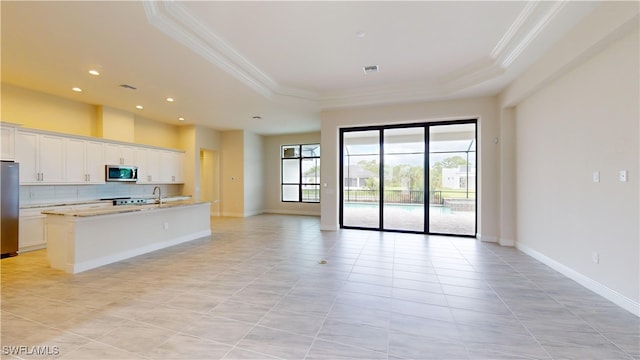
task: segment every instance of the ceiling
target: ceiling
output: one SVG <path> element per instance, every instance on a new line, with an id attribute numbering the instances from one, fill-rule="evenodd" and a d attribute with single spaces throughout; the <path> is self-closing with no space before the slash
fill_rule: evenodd
<path id="1" fill-rule="evenodd" d="M 372 105 L 496 95 L 597 6 L 597 2 L 449 1 L 372 1 L 340 2 L 318 1 L 289 2 L 157 1 L 1 1 L 2 82 L 83 102 L 126 110 L 142 117 L 178 125 L 195 124 L 220 130 L 245 129 L 264 135 L 316 131 L 320 129 L 319 115 L 322 110 Z M 379 72 L 366 74 L 362 67 L 378 65 Z M 99 69 L 99 77 L 88 74 L 89 69 Z M 133 86 L 136 90 L 121 88 L 122 83 Z M 81 87 L 82 92 L 73 92 L 71 87 Z"/>

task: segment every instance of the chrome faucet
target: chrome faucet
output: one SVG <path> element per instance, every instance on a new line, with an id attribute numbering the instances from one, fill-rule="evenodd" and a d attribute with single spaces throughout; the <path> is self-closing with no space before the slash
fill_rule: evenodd
<path id="1" fill-rule="evenodd" d="M 161 206 L 162 206 L 162 202 L 161 189 L 159 186 L 155 186 L 153 190 L 153 195 L 157 194 L 156 193 L 156 190 L 158 190 L 158 198 L 157 203 Z"/>

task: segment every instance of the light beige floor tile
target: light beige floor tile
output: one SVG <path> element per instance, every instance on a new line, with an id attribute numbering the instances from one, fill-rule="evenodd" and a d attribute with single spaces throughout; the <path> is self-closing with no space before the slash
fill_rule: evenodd
<path id="1" fill-rule="evenodd" d="M 240 340 L 254 327 L 254 325 L 236 320 L 210 315 L 203 315 L 202 317 L 191 324 L 181 332 L 194 336 L 231 345 L 235 345 Z"/>
<path id="2" fill-rule="evenodd" d="M 165 342 L 145 355 L 153 359 L 170 359 L 181 360 L 185 359 L 200 360 L 205 360 L 222 359 L 233 347 L 231 346 L 183 334 L 176 334 Z"/>
<path id="3" fill-rule="evenodd" d="M 29 252 L 0 261 L 2 280 L 0 311 L 2 345 L 57 347 L 60 353 L 49 357 L 67 359 L 132 359 L 197 358 L 258 359 L 279 358 L 338 359 L 350 358 L 383 359 L 425 358 L 422 353 L 444 358 L 459 357 L 472 359 L 567 358 L 611 358 L 630 359 L 640 357 L 640 319 L 515 249 L 463 238 L 355 230 L 321 231 L 318 218 L 278 215 L 261 215 L 244 218 L 213 218 L 212 236 L 78 274 L 68 274 L 50 268 L 45 250 Z"/>
<path id="4" fill-rule="evenodd" d="M 266 314 L 259 324 L 260 326 L 272 328 L 298 334 L 314 337 L 324 322 L 324 317 L 315 316 L 304 313 L 291 312 L 280 310 L 273 310 Z"/>
<path id="5" fill-rule="evenodd" d="M 115 328 L 98 339 L 101 342 L 126 351 L 141 354 L 145 354 L 151 351 L 167 340 L 176 333 L 174 331 L 143 323 L 129 320 L 126 320 Z"/>

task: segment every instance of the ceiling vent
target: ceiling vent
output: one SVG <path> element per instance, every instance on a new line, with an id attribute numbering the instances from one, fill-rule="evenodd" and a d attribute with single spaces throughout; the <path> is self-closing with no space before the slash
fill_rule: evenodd
<path id="1" fill-rule="evenodd" d="M 363 67 L 363 72 L 364 70 L 365 75 L 373 73 L 375 73 L 379 72 L 379 66 L 377 65 L 369 65 L 371 66 L 367 66 Z"/>
<path id="2" fill-rule="evenodd" d="M 123 84 L 119 85 L 120 87 L 130 90 L 136 90 L 137 88 L 131 85 L 126 84 Z"/>

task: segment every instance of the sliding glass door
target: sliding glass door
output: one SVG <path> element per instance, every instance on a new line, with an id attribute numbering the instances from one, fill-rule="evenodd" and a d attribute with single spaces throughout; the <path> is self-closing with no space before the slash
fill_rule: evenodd
<path id="1" fill-rule="evenodd" d="M 380 225 L 380 130 L 365 131 L 343 132 L 342 143 L 343 160 L 342 165 L 342 200 L 341 223 L 344 227 L 367 228 L 378 229 Z"/>
<path id="2" fill-rule="evenodd" d="M 341 182 L 340 227 L 409 232 L 470 236 L 475 236 L 476 228 L 475 194 L 476 184 L 476 124 L 474 120 L 455 122 L 381 126 L 361 128 L 342 129 L 340 138 L 341 144 Z"/>
<path id="3" fill-rule="evenodd" d="M 476 123 L 464 123 L 462 124 L 453 124 L 433 125 L 429 127 L 429 214 L 429 233 L 475 236 L 476 230 Z"/>
<path id="4" fill-rule="evenodd" d="M 423 232 L 425 227 L 424 223 L 425 157 L 425 127 L 420 127 L 383 129 L 384 164 L 383 183 L 383 229 L 390 230 L 399 230 Z"/>

